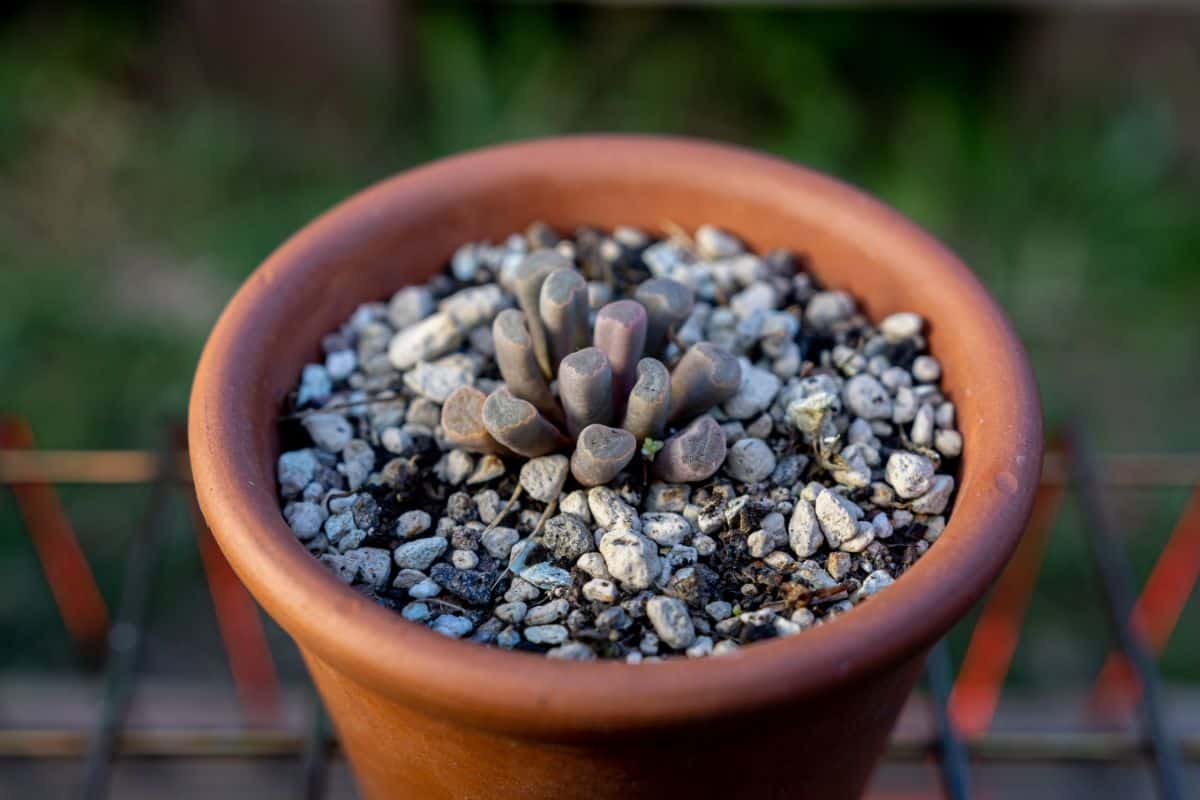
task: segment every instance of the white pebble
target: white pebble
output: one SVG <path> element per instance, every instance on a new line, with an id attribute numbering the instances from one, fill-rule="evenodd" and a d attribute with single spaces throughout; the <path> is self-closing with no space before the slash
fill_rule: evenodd
<path id="1" fill-rule="evenodd" d="M 583 584 L 582 591 L 584 597 L 591 601 L 611 604 L 616 602 L 619 596 L 618 590 L 615 584 L 611 581 L 599 578 L 595 578 Z"/>
<path id="2" fill-rule="evenodd" d="M 316 445 L 329 452 L 339 453 L 349 442 L 353 436 L 353 428 L 348 420 L 340 415 L 329 413 L 316 413 L 306 415 L 302 420 L 302 424 Z"/>
<path id="3" fill-rule="evenodd" d="M 941 376 L 941 367 L 936 358 L 927 355 L 923 355 L 915 358 L 912 363 L 911 370 L 914 377 L 918 382 L 925 383 L 932 383 L 938 381 Z"/>
<path id="4" fill-rule="evenodd" d="M 648 588 L 659 575 L 662 569 L 656 546 L 653 541 L 633 531 L 626 529 L 609 530 L 600 541 L 599 548 L 609 572 L 612 577 L 630 589 L 637 590 Z"/>
<path id="5" fill-rule="evenodd" d="M 915 337 L 920 334 L 924 324 L 922 317 L 912 312 L 899 312 L 888 316 L 880 322 L 879 327 L 880 332 L 889 342 L 898 343 Z"/>
<path id="6" fill-rule="evenodd" d="M 788 531 L 789 543 L 795 554 L 801 558 L 806 558 L 816 553 L 823 541 L 823 535 L 812 505 L 802 498 L 798 498 L 788 524 Z"/>
<path id="7" fill-rule="evenodd" d="M 659 638 L 668 645 L 676 649 L 685 649 L 691 645 L 695 638 L 695 630 L 686 605 L 677 598 L 659 595 L 650 599 L 646 605 L 646 613 Z"/>
<path id="8" fill-rule="evenodd" d="M 855 503 L 836 493 L 824 488 L 817 498 L 814 510 L 828 545 L 836 550 L 844 543 L 853 539 L 858 535 L 857 522 L 863 512 Z"/>
<path id="9" fill-rule="evenodd" d="M 929 490 L 932 485 L 935 470 L 932 461 L 921 454 L 904 451 L 896 451 L 889 457 L 885 471 L 887 481 L 901 498 L 910 499 L 917 497 Z"/>
<path id="10" fill-rule="evenodd" d="M 725 463 L 725 471 L 736 480 L 746 483 L 755 483 L 765 480 L 775 468 L 777 462 L 774 453 L 766 442 L 760 439 L 747 438 L 738 441 L 728 451 Z"/>

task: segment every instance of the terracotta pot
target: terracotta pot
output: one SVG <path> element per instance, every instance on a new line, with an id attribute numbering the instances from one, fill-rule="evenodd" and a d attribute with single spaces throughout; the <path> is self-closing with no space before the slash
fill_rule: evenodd
<path id="1" fill-rule="evenodd" d="M 861 793 L 928 650 L 978 599 L 1009 557 L 1029 512 L 1041 465 L 1040 409 L 1033 378 L 1020 343 L 987 291 L 952 254 L 901 216 L 842 183 L 782 161 L 725 146 L 665 137 L 584 136 L 502 146 L 447 159 L 382 182 L 336 207 L 291 238 L 251 276 L 219 319 L 200 361 L 190 407 L 191 462 L 200 505 L 231 565 L 266 610 L 298 643 L 366 797 L 505 798 L 771 797 L 849 798 Z M 502 238 L 540 218 L 559 228 L 632 224 L 656 230 L 669 221 L 691 229 L 708 221 L 734 231 L 759 252 L 781 246 L 808 253 L 821 282 L 851 291 L 875 318 L 903 308 L 922 313 L 966 442 L 956 506 L 941 540 L 886 592 L 831 623 L 793 637 L 747 646 L 734 656 L 639 665 L 560 662 L 449 639 L 414 625 L 342 585 L 295 540 L 281 516 L 275 493 L 276 417 L 303 364 L 317 356 L 319 340 L 363 301 L 385 299 L 402 284 L 425 281 L 463 241 Z"/>

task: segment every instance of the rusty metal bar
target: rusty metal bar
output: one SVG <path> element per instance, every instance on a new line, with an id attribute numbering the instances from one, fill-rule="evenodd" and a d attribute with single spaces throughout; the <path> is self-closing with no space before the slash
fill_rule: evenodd
<path id="1" fill-rule="evenodd" d="M 1075 423 L 1067 432 L 1067 443 L 1072 475 L 1085 518 L 1088 543 L 1100 582 L 1101 592 L 1118 644 L 1133 668 L 1142 687 L 1141 710 L 1145 729 L 1152 747 L 1153 762 L 1160 795 L 1167 800 L 1183 800 L 1186 782 L 1176 741 L 1169 730 L 1157 668 L 1139 631 L 1130 624 L 1130 616 L 1134 608 L 1134 596 L 1128 561 L 1116 536 L 1108 507 L 1101 493 L 1095 454 L 1081 424 Z"/>
<path id="2" fill-rule="evenodd" d="M 150 595 L 157 567 L 170 485 L 170 477 L 165 468 L 154 482 L 141 525 L 129 547 L 117 620 L 109 632 L 109 650 L 102 707 L 97 725 L 87 743 L 81 795 L 84 800 L 98 800 L 107 796 L 111 770 L 133 696 L 145 638 L 144 629 L 148 619 Z M 174 455 L 175 449 L 168 440 L 165 453 Z M 169 463 L 169 458 L 162 458 L 159 464 Z"/>
<path id="3" fill-rule="evenodd" d="M 1200 485 L 1193 492 L 1179 520 L 1159 555 L 1134 609 L 1131 623 L 1145 638 L 1155 653 L 1162 654 L 1200 576 Z M 1140 694 L 1140 686 L 1127 659 L 1118 651 L 1109 655 L 1094 686 L 1089 704 L 1092 713 L 1111 720 L 1122 720 L 1131 713 Z"/>
<path id="4" fill-rule="evenodd" d="M 190 486 L 186 492 L 189 512 L 226 656 L 234 682 L 239 703 L 248 724 L 257 727 L 269 727 L 279 723 L 281 713 L 279 683 L 275 665 L 256 604 L 229 565 L 207 526 Z"/>
<path id="5" fill-rule="evenodd" d="M 294 759 L 303 757 L 310 747 L 310 735 L 297 731 L 277 729 L 212 729 L 171 728 L 167 729 L 127 729 L 116 739 L 113 753 L 118 758 L 165 759 L 250 759 L 267 758 Z M 1151 757 L 1152 744 L 1146 739 L 1120 733 L 1084 732 L 1049 733 L 1027 732 L 1019 733 L 992 733 L 980 739 L 965 742 L 965 750 L 974 763 L 1025 764 L 1071 763 L 1080 764 L 1140 763 Z M 90 732 L 74 729 L 0 729 L 0 758 L 22 760 L 77 760 L 87 752 Z M 885 756 L 891 762 L 920 762 L 935 754 L 941 744 L 936 737 L 906 737 L 891 740 Z M 1180 753 L 1188 763 L 1200 765 L 1200 735 L 1180 738 Z M 325 758 L 341 758 L 340 745 L 327 733 L 321 744 Z"/>
<path id="6" fill-rule="evenodd" d="M 945 639 L 936 643 L 927 660 L 926 674 L 930 692 L 930 702 L 936 724 L 938 746 L 936 753 L 944 794 L 952 800 L 967 800 L 971 797 L 970 765 L 966 748 L 953 720 L 948 713 L 947 706 L 954 678 L 953 668 Z"/>
<path id="7" fill-rule="evenodd" d="M 94 451 L 56 450 L 26 451 L 15 449 L 0 449 L 0 484 L 42 481 L 69 484 L 126 484 L 151 482 L 159 472 L 161 456 L 150 451 L 132 450 Z M 1174 454 L 1154 453 L 1109 454 L 1099 458 L 1098 469 L 1102 485 L 1121 488 L 1146 488 L 1193 487 L 1200 482 L 1200 452 Z M 1067 461 L 1062 453 L 1048 452 L 1045 457 L 1042 479 L 1043 485 L 1065 485 L 1069 478 Z M 179 481 L 191 480 L 185 452 L 173 458 L 173 475 Z"/>
<path id="8" fill-rule="evenodd" d="M 95 669 L 102 663 L 109 623 L 109 611 L 85 555 L 54 487 L 45 475 L 34 471 L 26 476 L 27 480 L 11 487 L 28 536 L 32 543 L 61 618 L 85 665 Z M 33 452 L 35 442 L 30 424 L 20 417 L 0 418 L 0 446 L 11 449 L 4 451 L 14 453 Z"/>
<path id="9" fill-rule="evenodd" d="M 951 718 L 965 737 L 974 738 L 986 733 L 994 716 L 1040 570 L 1049 538 L 1063 501 L 1064 489 L 1061 485 L 1042 485 L 1038 490 L 1031 519 L 1013 557 L 993 588 L 972 631 L 969 644 L 949 699 L 948 710 Z"/>

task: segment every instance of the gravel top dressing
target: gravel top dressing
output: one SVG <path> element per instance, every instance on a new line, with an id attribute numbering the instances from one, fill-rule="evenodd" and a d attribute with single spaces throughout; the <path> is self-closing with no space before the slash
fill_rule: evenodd
<path id="1" fill-rule="evenodd" d="M 297 538 L 344 582 L 411 621 L 449 636 L 566 659 L 616 658 L 634 662 L 676 655 L 706 657 L 827 622 L 861 602 L 887 602 L 886 587 L 919 558 L 944 530 L 962 444 L 952 403 L 939 390 L 940 365 L 926 350 L 922 318 L 908 312 L 868 321 L 848 293 L 820 287 L 805 269 L 805 257 L 786 252 L 750 254 L 735 237 L 713 226 L 656 240 L 638 229 L 578 230 L 568 239 L 537 223 L 499 245 L 466 242 L 429 284 L 402 288 L 387 302 L 366 303 L 321 342 L 325 361 L 307 365 L 280 421 L 279 492 L 284 516 Z"/>

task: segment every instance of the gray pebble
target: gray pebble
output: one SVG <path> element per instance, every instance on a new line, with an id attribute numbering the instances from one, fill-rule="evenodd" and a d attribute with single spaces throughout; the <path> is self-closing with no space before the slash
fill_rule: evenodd
<path id="1" fill-rule="evenodd" d="M 327 370 L 323 365 L 315 364 L 308 364 L 302 370 L 301 379 L 297 394 L 297 405 L 301 407 L 310 406 L 318 406 L 328 401 L 332 391 L 332 382 Z"/>
<path id="2" fill-rule="evenodd" d="M 442 404 L 456 388 L 475 384 L 475 363 L 465 356 L 457 354 L 432 362 L 421 361 L 413 368 L 404 374 L 404 384 L 415 393 L 434 403 Z"/>
<path id="3" fill-rule="evenodd" d="M 843 398 L 846 408 L 853 414 L 864 419 L 882 419 L 891 418 L 893 411 L 892 401 L 887 390 L 875 377 L 864 373 L 855 376 L 847 380 L 843 388 Z"/>
<path id="4" fill-rule="evenodd" d="M 428 599 L 437 596 L 441 591 L 441 586 L 433 580 L 429 578 L 425 578 L 416 584 L 410 587 L 408 591 L 410 596 L 415 599 Z"/>
<path id="5" fill-rule="evenodd" d="M 854 594 L 852 599 L 856 602 L 871 596 L 894 582 L 893 577 L 886 571 L 881 569 L 871 572 L 863 581 L 859 589 Z"/>
<path id="6" fill-rule="evenodd" d="M 523 636 L 530 642 L 536 644 L 558 645 L 563 643 L 567 638 L 568 634 L 567 629 L 560 624 L 525 627 Z"/>
<path id="7" fill-rule="evenodd" d="M 588 490 L 588 505 L 595 523 L 600 527 L 607 529 L 617 529 L 622 528 L 632 530 L 640 530 L 640 521 L 637 511 L 631 506 L 620 498 L 615 491 L 605 486 L 598 486 Z"/>
<path id="8" fill-rule="evenodd" d="M 933 443 L 934 419 L 934 412 L 930 404 L 926 403 L 921 405 L 913 420 L 909 438 L 913 444 L 922 447 L 930 447 Z"/>
<path id="9" fill-rule="evenodd" d="M 831 329 L 838 323 L 852 316 L 856 310 L 856 304 L 852 297 L 843 291 L 827 291 L 815 293 L 809 301 L 805 311 L 805 319 L 811 326 L 819 331 L 827 331 Z"/>
<path id="10" fill-rule="evenodd" d="M 525 462 L 520 471 L 520 484 L 525 492 L 540 502 L 549 503 L 560 494 L 569 471 L 569 459 L 560 453 L 531 459 Z"/>
<path id="11" fill-rule="evenodd" d="M 666 512 L 648 512 L 641 516 L 643 534 L 662 546 L 670 546 L 680 544 L 687 540 L 691 534 L 691 527 L 687 520 L 679 514 Z"/>
<path id="12" fill-rule="evenodd" d="M 686 605 L 677 598 L 659 595 L 650 599 L 646 605 L 646 613 L 659 638 L 669 646 L 676 649 L 685 649 L 691 645 L 695 638 L 695 629 Z"/>
<path id="13" fill-rule="evenodd" d="M 418 322 L 433 313 L 435 308 L 434 299 L 430 290 L 423 286 L 410 286 L 402 289 L 393 295 L 388 306 L 388 317 L 393 327 L 399 330 L 404 329 Z"/>
<path id="14" fill-rule="evenodd" d="M 407 590 L 411 588 L 427 578 L 426 574 L 418 570 L 408 569 L 400 569 L 397 573 L 393 580 L 392 587 L 403 590 Z"/>
<path id="15" fill-rule="evenodd" d="M 556 559 L 574 562 L 582 555 L 595 549 L 593 537 L 586 524 L 573 514 L 561 514 L 547 520 L 540 534 L 541 541 L 554 555 Z"/>
<path id="16" fill-rule="evenodd" d="M 619 597 L 619 592 L 617 587 L 612 581 L 599 578 L 594 578 L 584 584 L 582 588 L 582 593 L 585 598 L 591 601 L 609 604 L 615 603 Z"/>
<path id="17" fill-rule="evenodd" d="M 460 345 L 464 334 L 452 316 L 444 312 L 438 312 L 400 331 L 392 338 L 388 348 L 388 357 L 392 365 L 399 370 L 408 370 L 420 362 L 446 354 Z"/>
<path id="18" fill-rule="evenodd" d="M 565 570 L 547 563 L 540 563 L 526 568 L 520 572 L 521 578 L 541 589 L 550 589 L 556 587 L 569 587 L 572 583 L 570 573 Z"/>
<path id="19" fill-rule="evenodd" d="M 341 415 L 329 413 L 314 413 L 303 416 L 302 424 L 316 445 L 329 452 L 338 453 L 348 444 L 353 435 L 353 428 L 348 420 Z"/>
<path id="20" fill-rule="evenodd" d="M 788 526 L 788 533 L 789 543 L 794 553 L 801 558 L 806 558 L 817 552 L 824 540 L 821 528 L 812 505 L 806 500 L 799 498 L 796 502 Z"/>
<path id="21" fill-rule="evenodd" d="M 451 552 L 451 562 L 456 569 L 461 570 L 472 570 L 479 564 L 479 557 L 476 552 L 469 550 L 457 549 Z"/>
<path id="22" fill-rule="evenodd" d="M 566 599 L 559 598 L 539 606 L 528 609 L 523 622 L 528 626 L 541 626 L 557 622 L 565 617 L 570 608 Z"/>
<path id="23" fill-rule="evenodd" d="M 890 315 L 882 320 L 879 325 L 880 332 L 888 342 L 899 343 L 917 336 L 921 333 L 924 323 L 921 316 L 911 312 L 899 312 Z"/>
<path id="24" fill-rule="evenodd" d="M 320 532 L 327 515 L 319 504 L 310 502 L 293 502 L 286 505 L 283 512 L 285 519 L 297 538 L 303 541 L 308 541 Z"/>
<path id="25" fill-rule="evenodd" d="M 846 542 L 858 535 L 857 521 L 862 515 L 861 509 L 851 501 L 837 493 L 824 488 L 818 496 L 814 507 L 814 511 L 829 547 L 836 549 Z"/>
<path id="26" fill-rule="evenodd" d="M 432 536 L 411 541 L 399 546 L 394 550 L 393 555 L 396 565 L 402 569 L 427 570 L 433 562 L 443 554 L 449 545 L 446 539 L 436 536 Z"/>
<path id="27" fill-rule="evenodd" d="M 277 463 L 277 477 L 280 487 L 281 494 L 285 497 L 294 497 L 300 494 L 308 484 L 312 482 L 320 464 L 311 448 L 281 453 Z"/>
<path id="28" fill-rule="evenodd" d="M 431 627 L 436 632 L 454 638 L 460 638 L 471 632 L 474 626 L 470 620 L 463 616 L 444 614 L 437 617 Z"/>
<path id="29" fill-rule="evenodd" d="M 597 551 L 585 553 L 578 558 L 576 565 L 580 570 L 596 579 L 611 580 L 611 574 L 609 573 L 603 556 Z"/>
<path id="30" fill-rule="evenodd" d="M 659 575 L 662 570 L 656 546 L 653 541 L 631 530 L 625 529 L 618 529 L 607 532 L 601 540 L 599 547 L 609 573 L 615 579 L 632 590 L 647 589 Z"/>
<path id="31" fill-rule="evenodd" d="M 429 529 L 432 524 L 432 519 L 429 513 L 423 510 L 411 510 L 403 513 L 397 518 L 395 532 L 397 537 L 403 539 L 413 539 Z"/>
<path id="32" fill-rule="evenodd" d="M 405 605 L 400 614 L 406 619 L 415 622 L 422 622 L 428 619 L 432 615 L 428 606 L 425 602 L 414 601 Z"/>
<path id="33" fill-rule="evenodd" d="M 500 526 L 484 532 L 480 538 L 484 548 L 492 557 L 506 562 L 513 547 L 520 538 L 519 532 L 512 528 Z"/>
<path id="34" fill-rule="evenodd" d="M 503 621 L 510 623 L 519 623 L 523 621 L 528 610 L 527 604 L 522 601 L 516 601 L 512 602 L 506 602 L 496 606 L 494 610 L 495 616 Z"/>
<path id="35" fill-rule="evenodd" d="M 759 415 L 772 404 L 782 385 L 781 380 L 772 372 L 754 366 L 745 358 L 741 359 L 741 381 L 736 394 L 726 402 L 724 407 L 727 414 L 735 420 L 745 420 Z"/>
<path id="36" fill-rule="evenodd" d="M 941 376 L 941 367 L 936 358 L 928 355 L 922 355 L 914 358 L 911 368 L 913 376 L 917 381 L 924 383 L 932 383 L 938 381 Z"/>
<path id="37" fill-rule="evenodd" d="M 769 445 L 761 439 L 747 438 L 736 442 L 728 451 L 725 463 L 725 471 L 736 480 L 746 483 L 756 483 L 764 480 L 771 475 L 777 464 L 775 456 Z"/>
<path id="38" fill-rule="evenodd" d="M 511 625 L 502 630 L 497 636 L 496 641 L 497 645 L 505 649 L 511 649 L 521 642 L 521 634 Z"/>
<path id="39" fill-rule="evenodd" d="M 918 514 L 928 514 L 935 515 L 942 514 L 947 506 L 955 484 L 953 477 L 946 475 L 938 475 L 933 477 L 931 486 L 928 491 L 911 502 L 911 510 Z"/>
<path id="40" fill-rule="evenodd" d="M 949 458 L 956 457 L 961 455 L 963 443 L 961 434 L 955 430 L 947 430 L 943 429 L 937 431 L 934 435 L 934 445 L 938 452 Z"/>
<path id="41" fill-rule="evenodd" d="M 935 470 L 932 462 L 923 455 L 905 451 L 897 451 L 890 456 L 887 462 L 885 473 L 888 482 L 895 490 L 898 496 L 905 499 L 911 499 L 923 494 L 931 488 Z"/>

